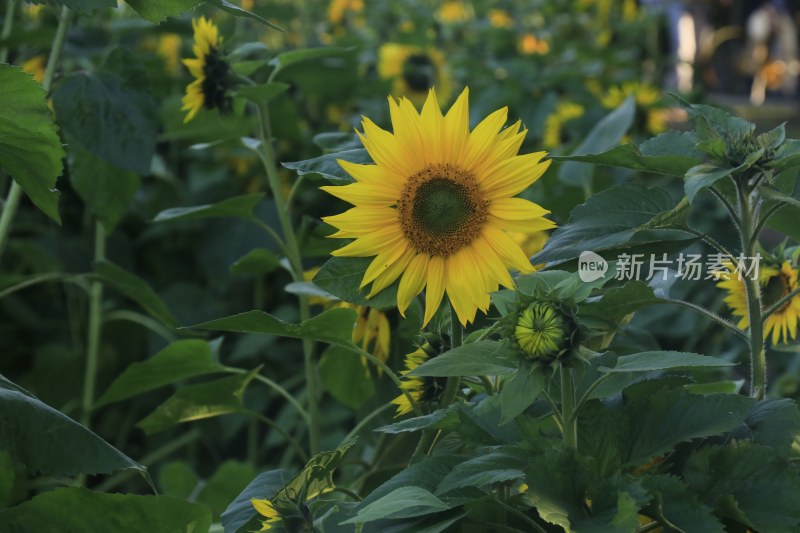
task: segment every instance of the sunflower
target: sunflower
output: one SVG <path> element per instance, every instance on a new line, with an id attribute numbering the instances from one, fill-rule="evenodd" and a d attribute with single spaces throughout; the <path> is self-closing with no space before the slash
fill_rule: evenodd
<path id="1" fill-rule="evenodd" d="M 407 355 L 405 361 L 406 370 L 400 373 L 405 377 L 400 387 L 418 404 L 438 399 L 444 390 L 448 379 L 439 377 L 428 377 L 408 376 L 409 373 L 431 358 L 425 347 L 431 348 L 427 345 Z M 400 416 L 411 412 L 413 408 L 406 394 L 402 393 L 390 402 L 398 407 L 395 416 Z"/>
<path id="2" fill-rule="evenodd" d="M 270 501 L 266 499 L 258 499 L 252 498 L 251 503 L 256 511 L 266 519 L 262 521 L 262 528 L 258 531 L 265 531 L 270 530 L 275 523 L 281 520 L 279 513 L 274 504 Z"/>
<path id="3" fill-rule="evenodd" d="M 364 8 L 364 0 L 332 0 L 328 8 L 327 16 L 330 23 L 335 24 L 340 24 L 344 19 L 347 12 L 358 14 L 362 12 Z"/>
<path id="4" fill-rule="evenodd" d="M 660 99 L 660 94 L 657 88 L 649 84 L 634 81 L 624 82 L 621 86 L 611 87 L 607 94 L 601 98 L 602 105 L 609 109 L 617 108 L 627 97 L 632 95 L 635 100 L 637 111 L 637 122 L 643 126 L 650 134 L 658 134 L 666 130 L 666 119 L 667 113 L 665 109 L 657 107 Z"/>
<path id="5" fill-rule="evenodd" d="M 585 110 L 582 105 L 575 103 L 563 101 L 559 103 L 553 112 L 547 118 L 544 125 L 543 143 L 546 148 L 555 148 L 562 144 L 562 137 L 563 127 L 565 123 L 583 116 Z"/>
<path id="6" fill-rule="evenodd" d="M 445 64 L 444 55 L 436 49 L 393 43 L 386 43 L 380 47 L 379 52 L 378 74 L 383 79 L 393 81 L 392 95 L 409 98 L 416 106 L 424 101 L 430 88 L 435 86 L 441 99 L 447 102 L 451 91 L 451 80 Z"/>
<path id="7" fill-rule="evenodd" d="M 46 65 L 46 61 L 44 55 L 37 55 L 25 61 L 22 65 L 22 70 L 27 73 L 31 74 L 38 83 L 43 83 Z"/>
<path id="8" fill-rule="evenodd" d="M 453 24 L 465 22 L 471 18 L 472 18 L 471 6 L 459 0 L 445 0 L 442 4 L 437 12 L 437 18 L 442 22 L 448 24 Z"/>
<path id="9" fill-rule="evenodd" d="M 204 17 L 192 20 L 194 32 L 194 43 L 193 50 L 196 58 L 182 60 L 196 80 L 187 86 L 186 93 L 182 100 L 183 106 L 181 111 L 188 111 L 183 123 L 191 121 L 203 107 L 210 109 L 217 108 L 224 110 L 229 108 L 230 100 L 227 94 L 229 72 L 230 68 L 227 62 L 221 57 L 220 46 L 222 39 L 218 34 L 218 29 L 214 23 Z"/>
<path id="10" fill-rule="evenodd" d="M 798 270 L 792 267 L 788 261 L 784 261 L 780 267 L 772 266 L 762 266 L 759 270 L 759 281 L 762 288 L 762 306 L 766 309 L 798 287 Z M 771 334 L 771 342 L 776 345 L 778 342 L 787 343 L 790 339 L 795 340 L 797 333 L 797 324 L 800 317 L 800 295 L 796 295 L 779 309 L 767 318 L 764 324 L 764 337 L 766 338 Z M 731 262 L 725 264 L 727 271 L 716 272 L 717 278 L 721 280 L 716 284 L 720 288 L 729 292 L 724 301 L 731 309 L 734 316 L 741 317 L 737 325 L 741 330 L 749 327 L 748 307 L 746 290 L 744 282 L 739 275 L 734 275 L 736 269 Z"/>
<path id="11" fill-rule="evenodd" d="M 365 117 L 360 138 L 376 165 L 361 165 L 339 160 L 339 164 L 355 179 L 355 183 L 342 186 L 327 186 L 322 189 L 356 206 L 343 213 L 323 219 L 340 230 L 331 237 L 356 239 L 332 254 L 349 257 L 375 257 L 364 274 L 360 287 L 373 283 L 368 297 L 372 297 L 400 278 L 397 297 L 398 308 L 402 315 L 415 297 L 427 286 L 423 325 L 427 325 L 439 306 L 445 292 L 462 325 L 473 321 L 478 309 L 486 312 L 490 304 L 490 293 L 502 286 L 514 288 L 508 267 L 530 273 L 533 269 L 525 253 L 507 232 L 533 233 L 554 227 L 553 222 L 543 217 L 549 212 L 533 202 L 514 196 L 526 189 L 544 173 L 551 161 L 542 162 L 545 152 L 516 155 L 526 133 L 520 122 L 501 130 L 507 119 L 507 107 L 492 113 L 470 132 L 468 110 L 468 92 L 466 88 L 444 117 L 441 112 L 435 92 L 431 90 L 421 112 L 416 110 L 408 99 L 389 99 L 394 134 L 384 131 Z"/>

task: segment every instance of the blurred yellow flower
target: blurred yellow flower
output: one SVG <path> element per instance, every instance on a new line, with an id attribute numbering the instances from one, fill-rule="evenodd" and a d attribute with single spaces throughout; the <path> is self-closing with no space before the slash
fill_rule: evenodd
<path id="1" fill-rule="evenodd" d="M 24 10 L 28 17 L 32 19 L 37 19 L 42 11 L 46 6 L 43 4 L 29 4 L 25 3 Z"/>
<path id="2" fill-rule="evenodd" d="M 157 52 L 165 61 L 165 65 L 168 72 L 172 74 L 178 74 L 180 71 L 180 36 L 174 33 L 165 33 L 158 36 Z"/>
<path id="3" fill-rule="evenodd" d="M 562 133 L 564 124 L 570 121 L 583 116 L 585 110 L 582 105 L 575 103 L 564 101 L 559 103 L 553 113 L 548 116 L 544 123 L 543 143 L 544 147 L 550 149 L 562 145 Z"/>
<path id="4" fill-rule="evenodd" d="M 364 8 L 364 4 L 363 0 L 332 0 L 328 8 L 327 16 L 329 21 L 333 24 L 338 24 L 342 22 L 347 12 L 352 13 L 358 13 L 362 12 Z"/>
<path id="5" fill-rule="evenodd" d="M 514 27 L 514 22 L 513 18 L 509 15 L 507 11 L 500 9 L 490 9 L 488 12 L 488 18 L 491 26 L 495 28 L 503 28 L 508 29 Z"/>
<path id="6" fill-rule="evenodd" d="M 646 120 L 645 127 L 650 134 L 657 134 L 666 130 L 667 110 L 657 107 L 660 100 L 660 92 L 655 86 L 637 81 L 628 81 L 619 86 L 611 87 L 608 92 L 601 99 L 602 105 L 610 110 L 620 106 L 629 95 L 634 97 L 638 112 L 645 114 Z"/>
<path id="7" fill-rule="evenodd" d="M 468 21 L 471 17 L 471 11 L 470 6 L 459 0 L 446 0 L 442 4 L 437 13 L 437 17 L 441 22 L 448 23 L 458 23 Z"/>
<path id="8" fill-rule="evenodd" d="M 226 109 L 228 105 L 227 90 L 227 78 L 229 71 L 229 65 L 222 59 L 219 47 L 222 41 L 219 36 L 217 26 L 211 21 L 203 17 L 192 20 L 194 32 L 194 43 L 193 50 L 195 58 L 182 60 L 196 80 L 186 87 L 186 93 L 182 101 L 183 105 L 181 109 L 188 112 L 183 123 L 191 121 L 203 107 L 211 109 L 215 108 Z"/>
<path id="9" fill-rule="evenodd" d="M 43 83 L 46 65 L 46 60 L 44 55 L 37 55 L 23 62 L 22 67 L 23 71 L 33 75 L 34 79 L 38 82 Z"/>
<path id="10" fill-rule="evenodd" d="M 407 97 L 416 105 L 421 105 L 427 96 L 429 89 L 435 87 L 439 98 L 443 101 L 449 100 L 451 89 L 451 80 L 445 64 L 444 55 L 437 49 L 394 43 L 386 43 L 380 47 L 379 54 L 378 73 L 381 78 L 393 81 L 392 95 L 398 97 Z"/>
<path id="11" fill-rule="evenodd" d="M 241 7 L 246 10 L 250 11 L 253 9 L 254 5 L 254 0 L 241 0 Z"/>
<path id="12" fill-rule="evenodd" d="M 518 47 L 520 53 L 526 55 L 532 55 L 534 54 L 543 55 L 548 53 L 550 48 L 547 41 L 539 39 L 534 34 L 528 33 L 521 37 Z"/>
<path id="13" fill-rule="evenodd" d="M 549 236 L 548 231 L 538 231 L 533 233 L 515 232 L 509 232 L 509 236 L 516 242 L 527 256 L 531 257 L 542 250 Z M 544 265 L 534 265 L 534 269 L 539 269 Z"/>
<path id="14" fill-rule="evenodd" d="M 622 9 L 623 21 L 630 22 L 635 20 L 638 16 L 639 12 L 637 4 L 637 0 L 624 0 Z"/>

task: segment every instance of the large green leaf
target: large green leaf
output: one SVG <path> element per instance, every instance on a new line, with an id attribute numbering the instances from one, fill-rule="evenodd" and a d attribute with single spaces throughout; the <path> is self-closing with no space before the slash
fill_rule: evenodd
<path id="1" fill-rule="evenodd" d="M 698 496 L 691 493 L 688 486 L 680 481 L 677 477 L 665 475 L 657 475 L 646 478 L 644 482 L 650 493 L 654 494 L 655 498 L 652 508 L 660 521 L 680 533 L 691 533 L 695 531 L 706 533 L 724 533 L 725 529 L 714 514 L 712 508 L 700 502 Z"/>
<path id="2" fill-rule="evenodd" d="M 603 152 L 617 145 L 631 126 L 635 117 L 636 107 L 635 99 L 628 97 L 620 106 L 601 119 L 586 136 L 582 142 L 576 147 L 571 155 L 576 156 Z M 585 187 L 590 184 L 595 168 L 591 165 L 574 161 L 566 161 L 559 170 L 559 179 L 566 183 Z"/>
<path id="3" fill-rule="evenodd" d="M 68 137 L 97 157 L 116 167 L 141 174 L 148 174 L 155 149 L 158 124 L 156 113 L 157 103 L 148 90 L 146 71 L 137 64 L 133 55 L 117 48 L 108 57 L 103 67 L 94 71 L 81 71 L 67 76 L 57 85 L 53 93 L 53 100 L 58 120 Z"/>
<path id="4" fill-rule="evenodd" d="M 163 430 L 178 424 L 243 411 L 244 407 L 242 401 L 245 390 L 260 369 L 255 369 L 247 373 L 231 376 L 203 383 L 182 387 L 154 411 L 137 424 L 145 433 L 150 434 Z"/>
<path id="5" fill-rule="evenodd" d="M 166 325 L 173 328 L 177 326 L 177 322 L 158 295 L 147 283 L 135 275 L 106 260 L 100 260 L 95 265 L 95 272 L 103 282 L 137 303 L 149 314 Z"/>
<path id="6" fill-rule="evenodd" d="M 697 368 L 715 368 L 735 366 L 735 364 L 718 358 L 693 353 L 669 351 L 653 351 L 633 354 L 618 357 L 616 365 L 612 368 L 600 367 L 599 371 L 607 373 L 646 372 L 661 370 L 673 370 Z"/>
<path id="7" fill-rule="evenodd" d="M 600 319 L 614 324 L 627 315 L 648 306 L 664 303 L 664 299 L 657 297 L 653 288 L 643 281 L 639 280 L 631 280 L 621 286 L 609 288 L 602 296 L 590 302 L 586 302 L 581 305 L 581 315 L 591 315 Z"/>
<path id="8" fill-rule="evenodd" d="M 96 402 L 97 407 L 120 401 L 142 393 L 151 390 L 189 378 L 209 374 L 223 372 L 224 368 L 214 360 L 211 347 L 207 341 L 196 339 L 175 341 L 146 361 L 134 363 L 115 379 L 106 391 Z"/>
<path id="9" fill-rule="evenodd" d="M 263 275 L 275 271 L 280 265 L 280 259 L 272 252 L 263 248 L 257 248 L 252 250 L 232 264 L 230 267 L 230 271 L 235 274 Z"/>
<path id="10" fill-rule="evenodd" d="M 29 3 L 42 5 L 43 4 L 52 4 L 61 5 L 82 13 L 97 9 L 118 7 L 116 0 L 30 0 Z"/>
<path id="11" fill-rule="evenodd" d="M 255 478 L 255 472 L 252 465 L 234 460 L 226 460 L 216 470 L 212 476 L 205 481 L 203 486 L 196 498 L 197 502 L 207 506 L 212 510 L 214 521 L 219 521 L 220 515 L 234 498 Z"/>
<path id="12" fill-rule="evenodd" d="M 270 470 L 260 474 L 244 488 L 221 515 L 221 520 L 225 533 L 236 533 L 240 531 L 258 515 L 250 500 L 254 499 L 272 499 L 282 487 L 291 480 L 291 475 L 285 470 Z"/>
<path id="13" fill-rule="evenodd" d="M 528 486 L 526 494 L 532 501 L 540 517 L 549 523 L 561 526 L 567 531 L 571 531 L 571 521 L 584 515 L 580 505 L 585 496 L 585 488 L 576 459 L 571 450 L 553 450 L 543 454 L 538 454 L 532 457 L 525 471 L 525 482 Z"/>
<path id="14" fill-rule="evenodd" d="M 320 360 L 319 371 L 322 385 L 336 400 L 353 409 L 359 409 L 375 392 L 374 380 L 368 368 L 364 363 L 359 355 L 339 346 L 330 346 L 324 353 Z"/>
<path id="15" fill-rule="evenodd" d="M 441 377 L 479 375 L 496 375 L 509 374 L 517 370 L 518 364 L 512 359 L 513 349 L 507 344 L 495 341 L 480 341 L 473 343 L 466 344 L 448 351 L 434 358 L 427 361 L 413 370 L 409 375 L 418 376 L 430 376 Z"/>
<path id="16" fill-rule="evenodd" d="M 545 383 L 544 374 L 538 369 L 533 369 L 523 366 L 508 379 L 504 384 L 499 396 L 501 407 L 501 424 L 508 423 L 524 411 L 535 401 L 545 388 Z"/>
<path id="17" fill-rule="evenodd" d="M 186 220 L 223 217 L 228 217 L 239 218 L 245 220 L 253 220 L 253 210 L 264 199 L 264 193 L 257 193 L 228 198 L 217 203 L 204 205 L 180 208 L 172 208 L 162 211 L 156 215 L 152 222 L 159 222 L 177 220 Z"/>
<path id="18" fill-rule="evenodd" d="M 191 9 L 200 4 L 203 0 L 125 0 L 128 5 L 132 8 L 143 18 L 150 22 L 157 23 L 163 22 L 169 17 L 176 17 L 184 11 Z"/>
<path id="19" fill-rule="evenodd" d="M 281 164 L 287 168 L 296 171 L 299 175 L 312 174 L 316 174 L 337 185 L 352 183 L 354 180 L 342 167 L 337 160 L 342 160 L 358 164 L 370 164 L 373 162 L 366 150 L 361 148 L 358 148 L 339 152 L 327 154 L 311 159 L 294 162 L 285 162 Z"/>
<path id="20" fill-rule="evenodd" d="M 0 530 L 18 533 L 41 533 L 47 531 L 57 531 L 67 533 L 106 533 L 122 531 L 157 533 L 208 533 L 212 518 L 209 509 L 202 505 L 166 496 L 150 496 L 127 494 L 110 494 L 95 492 L 80 487 L 56 488 L 40 495 L 16 507 L 0 512 Z"/>
<path id="21" fill-rule="evenodd" d="M 557 160 L 566 160 L 627 168 L 644 171 L 682 177 L 692 167 L 700 163 L 700 155 L 695 151 L 696 137 L 693 132 L 681 132 L 669 131 L 646 141 L 639 146 L 631 143 L 614 147 L 605 152 L 585 155 L 553 156 Z"/>
<path id="22" fill-rule="evenodd" d="M 103 223 L 107 233 L 111 233 L 128 208 L 140 186 L 140 176 L 134 172 L 121 169 L 114 166 L 78 147 L 74 147 L 71 151 L 70 158 L 70 180 L 73 187 L 83 201 L 88 210 Z"/>
<path id="23" fill-rule="evenodd" d="M 58 476 L 74 476 L 80 474 L 110 473 L 117 470 L 130 469 L 144 471 L 144 468 L 110 445 L 97 435 L 60 412 L 47 405 L 0 375 L 0 449 L 5 449 L 17 463 L 23 464 L 31 474 Z"/>
<path id="24" fill-rule="evenodd" d="M 396 307 L 397 297 L 397 289 L 400 281 L 397 281 L 373 297 L 367 300 L 368 288 L 360 289 L 359 287 L 366 271 L 373 258 L 357 258 L 331 257 L 320 269 L 313 279 L 314 284 L 329 293 L 345 301 L 358 305 L 362 305 L 383 310 Z"/>
<path id="25" fill-rule="evenodd" d="M 417 486 L 410 486 L 398 488 L 378 499 L 360 508 L 357 515 L 343 523 L 359 524 L 387 518 L 406 518 L 420 516 L 450 509 L 448 505 L 426 490 Z"/>
<path id="26" fill-rule="evenodd" d="M 0 116 L 0 167 L 14 178 L 36 206 L 56 222 L 60 223 L 58 208 L 59 193 L 55 189 L 56 181 L 62 170 L 62 160 L 64 153 L 52 113 L 47 104 L 45 91 L 39 83 L 29 74 L 16 67 L 0 63 L 0 99 L 3 103 L 3 112 Z"/>
<path id="27" fill-rule="evenodd" d="M 457 465 L 446 475 L 437 488 L 436 494 L 441 495 L 455 489 L 472 486 L 489 489 L 495 484 L 523 478 L 529 452 L 517 449 L 499 448 L 466 461 Z"/>
<path id="28" fill-rule="evenodd" d="M 238 89 L 236 92 L 237 95 L 242 96 L 256 103 L 265 103 L 289 89 L 289 84 L 272 82 L 259 85 L 247 85 Z"/>
<path id="29" fill-rule="evenodd" d="M 287 323 L 261 311 L 251 311 L 191 326 L 194 329 L 248 333 L 257 333 L 296 338 L 303 338 L 335 344 L 346 345 L 352 345 L 352 333 L 356 318 L 356 312 L 350 309 L 336 308 L 325 311 L 317 316 L 298 324 Z"/>
<path id="30" fill-rule="evenodd" d="M 672 240 L 683 242 L 688 245 L 694 237 L 687 232 L 672 229 L 684 216 L 684 209 L 674 210 L 678 204 L 667 192 L 659 188 L 648 188 L 638 184 L 629 183 L 605 190 L 591 197 L 572 211 L 568 223 L 558 228 L 549 238 L 543 250 L 531 258 L 532 263 L 560 262 L 576 258 L 584 251 L 600 252 L 605 250 L 630 248 L 643 243 L 655 243 Z"/>
<path id="31" fill-rule="evenodd" d="M 297 63 L 319 59 L 334 56 L 341 55 L 350 51 L 351 49 L 335 47 L 320 47 L 318 48 L 311 48 L 291 50 L 279 54 L 270 61 L 270 65 L 275 67 L 273 77 L 279 72 L 288 67 Z"/>

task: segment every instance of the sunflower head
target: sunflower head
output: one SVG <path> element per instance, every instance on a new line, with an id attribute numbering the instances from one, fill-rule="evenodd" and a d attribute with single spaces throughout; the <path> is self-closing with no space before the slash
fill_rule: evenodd
<path id="1" fill-rule="evenodd" d="M 416 105 L 423 102 L 431 87 L 436 87 L 440 98 L 445 100 L 449 98 L 451 82 L 446 66 L 443 54 L 437 49 L 393 43 L 388 43 L 381 46 L 379 54 L 378 72 L 381 78 L 393 81 L 392 93 L 396 96 L 403 96 L 412 100 Z"/>
<path id="2" fill-rule="evenodd" d="M 193 51 L 196 57 L 182 60 L 195 80 L 187 86 L 186 93 L 182 101 L 183 105 L 182 110 L 187 112 L 184 122 L 192 120 L 202 108 L 212 109 L 216 108 L 225 111 L 230 108 L 231 102 L 228 92 L 230 85 L 230 67 L 223 57 L 220 48 L 222 40 L 219 36 L 217 26 L 211 21 L 203 17 L 192 21 L 194 32 L 194 40 Z"/>
<path id="3" fill-rule="evenodd" d="M 530 273 L 533 268 L 524 252 L 511 236 L 513 232 L 532 234 L 555 226 L 543 216 L 549 212 L 530 201 L 513 197 L 527 188 L 541 176 L 550 162 L 542 162 L 545 152 L 516 156 L 525 134 L 518 123 L 504 130 L 508 109 L 496 111 L 470 131 L 468 112 L 468 91 L 464 91 L 444 117 L 441 113 L 435 93 L 432 89 L 420 113 L 408 99 L 389 100 L 394 132 L 390 133 L 364 118 L 364 134 L 358 134 L 376 164 L 362 165 L 338 161 L 356 182 L 348 185 L 322 188 L 355 206 L 345 213 L 323 219 L 339 230 L 332 237 L 355 239 L 332 255 L 352 257 L 375 257 L 363 275 L 361 288 L 372 283 L 369 298 L 399 280 L 397 301 L 399 311 L 404 314 L 413 298 L 426 289 L 425 326 L 438 308 L 445 293 L 463 325 L 474 320 L 477 310 L 487 311 L 490 304 L 489 294 L 502 286 L 515 287 L 508 268 Z"/>
<path id="4" fill-rule="evenodd" d="M 508 332 L 507 336 L 518 349 L 518 353 L 525 359 L 545 364 L 558 359 L 566 359 L 578 344 L 578 329 L 572 313 L 567 310 L 566 306 L 555 302 L 535 299 L 531 301 L 524 299 L 516 311 L 505 318 Z"/>
<path id="5" fill-rule="evenodd" d="M 581 117 L 584 115 L 585 109 L 581 104 L 564 101 L 558 104 L 553 112 L 545 119 L 543 138 L 543 143 L 546 148 L 555 148 L 561 145 L 565 140 L 563 133 L 563 128 L 566 123 Z"/>
<path id="6" fill-rule="evenodd" d="M 439 400 L 446 386 L 447 378 L 410 376 L 408 374 L 425 362 L 442 352 L 431 344 L 426 343 L 412 353 L 407 355 L 405 359 L 405 369 L 401 373 L 404 377 L 401 388 L 405 392 L 397 396 L 391 403 L 397 406 L 395 417 L 410 413 L 413 409 L 411 399 L 416 404 L 425 404 Z"/>
<path id="7" fill-rule="evenodd" d="M 271 529 L 273 525 L 274 525 L 281 520 L 280 514 L 274 504 L 269 499 L 256 499 L 251 499 L 251 503 L 257 512 L 264 518 L 262 521 L 262 527 L 259 531 L 267 531 Z"/>

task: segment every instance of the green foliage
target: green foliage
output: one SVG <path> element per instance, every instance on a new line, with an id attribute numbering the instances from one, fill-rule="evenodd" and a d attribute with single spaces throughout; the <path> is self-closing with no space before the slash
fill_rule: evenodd
<path id="1" fill-rule="evenodd" d="M 59 195 L 55 188 L 56 180 L 62 170 L 62 160 L 64 153 L 51 110 L 47 107 L 45 91 L 30 75 L 13 66 L 0 64 L 0 98 L 3 102 L 4 112 L 0 119 L 0 167 L 14 178 L 38 208 L 54 220 L 60 223 L 58 208 Z"/>
<path id="2" fill-rule="evenodd" d="M 232 217 L 250 221 L 254 218 L 253 211 L 256 207 L 264 198 L 264 193 L 258 193 L 234 197 L 212 204 L 181 208 L 171 208 L 158 213 L 152 222 L 161 222 L 177 220 L 186 220 L 225 217 Z"/>
<path id="3" fill-rule="evenodd" d="M 97 275 L 103 282 L 137 303 L 149 314 L 163 323 L 171 327 L 177 327 L 177 322 L 155 291 L 145 282 L 133 274 L 106 260 L 95 263 L 95 271 Z"/>
<path id="4" fill-rule="evenodd" d="M 358 409 L 369 399 L 374 395 L 375 391 L 374 379 L 362 357 L 347 349 L 337 346 L 330 346 L 321 357 L 319 367 L 322 385 L 336 400 L 353 409 Z"/>

